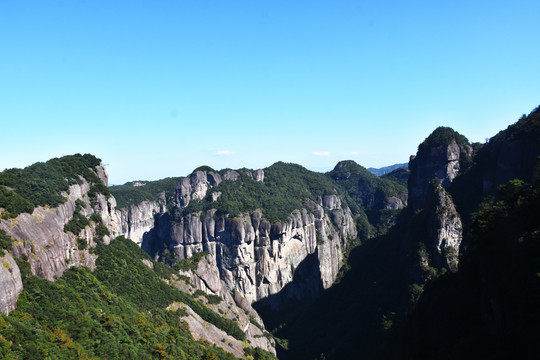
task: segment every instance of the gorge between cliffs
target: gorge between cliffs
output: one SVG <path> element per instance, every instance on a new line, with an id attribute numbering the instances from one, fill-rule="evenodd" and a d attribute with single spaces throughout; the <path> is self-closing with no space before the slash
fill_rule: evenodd
<path id="1" fill-rule="evenodd" d="M 540 110 L 536 109 L 483 144 L 473 143 L 451 128 L 439 127 L 428 136 L 406 166 L 378 176 L 351 160 L 341 161 L 329 173 L 315 173 L 295 164 L 278 162 L 264 169 L 217 170 L 202 165 L 187 176 L 108 186 L 108 174 L 101 160 L 92 155 L 72 155 L 0 173 L 0 312 L 0 355 L 7 359 L 30 358 L 325 359 L 426 359 L 471 358 L 486 354 L 493 358 L 535 358 L 540 352 L 538 342 L 539 252 Z"/>

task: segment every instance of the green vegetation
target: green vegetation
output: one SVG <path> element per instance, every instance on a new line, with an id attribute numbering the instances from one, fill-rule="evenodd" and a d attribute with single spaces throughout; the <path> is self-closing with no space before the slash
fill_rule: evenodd
<path id="1" fill-rule="evenodd" d="M 199 166 L 199 167 L 193 170 L 193 172 L 202 171 L 209 173 L 207 172 L 217 172 L 214 169 L 209 166 L 203 165 L 204 166 Z"/>
<path id="2" fill-rule="evenodd" d="M 449 190 L 460 213 L 465 215 L 461 217 L 469 225 L 473 219 L 470 215 L 480 210 L 477 206 L 486 200 L 494 200 L 497 196 L 497 186 L 513 179 L 518 178 L 530 183 L 539 178 L 540 172 L 540 152 L 539 148 L 540 140 L 540 107 L 536 107 L 528 116 L 524 115 L 516 122 L 490 139 L 488 143 L 476 146 L 474 158 L 474 164 L 456 178 Z M 505 168 L 512 162 L 517 166 L 512 169 Z M 506 159 L 507 165 L 501 166 L 502 159 Z"/>
<path id="3" fill-rule="evenodd" d="M 103 237 L 107 235 L 110 235 L 109 231 L 105 225 L 101 223 L 97 225 L 95 231 L 96 231 L 96 235 L 93 240 L 97 242 L 95 243 L 99 243 L 103 242 Z"/>
<path id="4" fill-rule="evenodd" d="M 190 258 L 183 259 L 177 263 L 173 266 L 173 269 L 177 271 L 179 270 L 186 271 L 194 271 L 198 268 L 198 264 L 202 259 L 202 258 L 209 254 L 208 253 L 208 252 L 203 251 L 201 252 L 197 252 L 193 254 Z"/>
<path id="5" fill-rule="evenodd" d="M 196 298 L 201 297 L 201 296 L 206 298 L 209 305 L 210 304 L 218 304 L 223 300 L 220 296 L 211 294 L 208 294 L 203 291 L 199 289 L 198 289 L 193 293 L 193 297 Z"/>
<path id="6" fill-rule="evenodd" d="M 126 301 L 102 283 L 87 268 L 73 268 L 65 272 L 62 278 L 55 282 L 51 282 L 35 277 L 30 277 L 25 280 L 25 289 L 19 299 L 18 308 L 8 316 L 0 316 L 0 356 L 5 359 L 40 359 L 44 358 L 67 359 L 77 358 L 82 359 L 108 358 L 113 359 L 160 359 L 165 358 L 186 359 L 205 359 L 208 354 L 213 354 L 215 359 L 235 359 L 232 355 L 226 353 L 201 341 L 194 341 L 189 333 L 187 325 L 181 319 L 182 311 L 171 312 L 156 308 L 150 313 L 141 310 L 134 304 Z"/>
<path id="7" fill-rule="evenodd" d="M 540 350 L 538 341 L 540 312 L 538 305 L 540 294 L 539 276 L 540 242 L 540 224 L 537 217 L 540 212 L 540 183 L 529 185 L 520 180 L 513 180 L 500 187 L 498 200 L 485 204 L 474 219 L 468 250 L 461 259 L 459 272 L 445 275 L 436 281 L 426 285 L 417 306 L 407 322 L 403 332 L 404 358 L 427 359 L 446 359 L 450 358 L 471 359 L 480 357 L 497 359 L 514 358 L 536 358 Z"/>
<path id="8" fill-rule="evenodd" d="M 258 209 L 262 210 L 264 217 L 271 222 L 285 221 L 290 213 L 303 207 L 303 202 L 308 199 L 316 200 L 320 196 L 335 194 L 343 195 L 347 199 L 346 193 L 330 179 L 324 175 L 310 171 L 298 165 L 279 162 L 265 169 L 265 177 L 264 182 L 258 182 L 247 176 L 243 170 L 239 170 L 240 178 L 236 181 L 224 181 L 219 185 L 211 189 L 210 193 L 221 192 L 221 196 L 213 203 L 208 196 L 201 202 L 193 201 L 184 209 L 184 213 L 190 213 L 217 209 L 217 214 L 228 214 L 232 217 Z"/>
<path id="9" fill-rule="evenodd" d="M 396 182 L 402 186 L 406 189 L 408 185 L 408 179 L 410 174 L 410 170 L 407 168 L 402 167 L 394 170 L 392 172 L 382 175 L 381 178 L 390 180 Z"/>
<path id="10" fill-rule="evenodd" d="M 175 190 L 179 180 L 182 178 L 178 177 L 172 177 L 156 181 L 141 181 L 129 182 L 123 185 L 110 186 L 110 190 L 117 202 L 117 208 L 120 209 L 125 208 L 131 205 L 137 205 L 144 201 L 155 201 L 159 198 L 159 194 L 164 193 L 167 200 L 175 196 Z M 136 184 L 145 184 L 141 186 L 136 186 Z"/>
<path id="11" fill-rule="evenodd" d="M 9 252 L 12 248 L 13 238 L 2 229 L 0 229 L 0 256 L 5 256 L 5 249 Z"/>
<path id="12" fill-rule="evenodd" d="M 407 193 L 407 187 L 400 181 L 395 181 L 392 177 L 386 176 L 379 177 L 373 174 L 363 167 L 353 161 L 341 161 L 334 169 L 326 174 L 338 184 L 345 189 L 354 203 L 348 202 L 349 207 L 358 215 L 356 220 L 358 229 L 359 237 L 364 240 L 385 233 L 393 222 L 392 219 L 400 212 L 393 210 L 386 210 L 386 199 L 393 196 L 399 197 L 402 194 Z"/>
<path id="13" fill-rule="evenodd" d="M 111 242 L 109 246 L 99 245 L 97 252 L 100 256 L 96 262 L 97 268 L 94 274 L 101 282 L 114 289 L 119 296 L 137 305 L 139 309 L 146 311 L 157 308 L 163 308 L 175 301 L 183 302 L 189 306 L 201 317 L 232 336 L 240 340 L 245 340 L 245 335 L 234 321 L 222 317 L 199 302 L 195 301 L 191 296 L 176 289 L 159 280 L 157 274 L 142 263 L 141 259 L 152 259 L 132 241 L 119 237 Z"/>
<path id="14" fill-rule="evenodd" d="M 331 171 L 327 175 L 333 179 L 343 187 L 353 199 L 357 201 L 359 205 L 367 208 L 372 207 L 380 206 L 384 199 L 391 196 L 395 196 L 407 192 L 407 187 L 387 177 L 378 177 L 353 161 L 342 161 Z"/>
<path id="15" fill-rule="evenodd" d="M 235 359 L 232 355 L 204 341 L 195 341 L 190 334 L 187 324 L 181 320 L 184 310 L 166 311 L 165 307 L 176 301 L 187 304 L 202 317 L 241 340 L 246 338 L 234 321 L 225 319 L 188 295 L 168 285 L 160 279 L 155 272 L 143 264 L 141 260 L 150 258 L 130 240 L 118 238 L 111 241 L 110 246 L 98 245 L 99 256 L 94 273 L 85 268 L 70 268 L 59 280 L 52 282 L 33 276 L 29 276 L 29 264 L 23 259 L 16 259 L 24 279 L 24 290 L 19 298 L 18 307 L 8 316 L 0 314 L 0 357 L 6 359 L 39 359 L 43 358 L 66 359 L 76 358 L 81 359 L 161 359 L 165 358 L 184 359 Z M 247 352 L 256 359 L 273 359 L 265 352 L 247 348 Z"/>
<path id="16" fill-rule="evenodd" d="M 246 356 L 251 356 L 253 360 L 271 360 L 276 359 L 274 355 L 262 349 L 257 347 L 258 348 L 246 348 L 245 347 L 244 352 Z"/>
<path id="17" fill-rule="evenodd" d="M 76 242 L 77 240 L 77 246 L 79 250 L 84 250 L 88 248 L 88 243 L 86 239 L 85 238 L 77 237 Z"/>
<path id="18" fill-rule="evenodd" d="M 83 229 L 90 225 L 89 219 L 82 214 L 81 211 L 86 205 L 82 200 L 77 199 L 75 203 L 76 207 L 74 211 L 73 216 L 64 226 L 64 232 L 70 232 L 74 234 L 74 235 L 78 235 Z"/>
<path id="19" fill-rule="evenodd" d="M 469 144 L 468 139 L 451 128 L 449 127 L 437 127 L 419 146 L 417 151 L 422 151 L 433 147 L 446 146 L 450 145 L 454 139 L 458 145 L 462 145 Z"/>
<path id="20" fill-rule="evenodd" d="M 14 259 L 19 269 L 21 276 L 23 280 L 29 276 L 31 276 L 31 266 L 26 256 L 24 254 L 21 258 L 17 258 L 15 257 Z"/>
<path id="21" fill-rule="evenodd" d="M 489 145 L 500 145 L 517 140 L 523 140 L 535 142 L 540 142 L 540 105 L 528 115 L 524 115 L 515 123 L 511 125 L 506 129 L 501 131 L 495 136 L 489 140 Z"/>
<path id="22" fill-rule="evenodd" d="M 70 185 L 82 182 L 81 176 L 91 185 L 91 196 L 100 193 L 107 196 L 111 193 L 92 169 L 100 165 L 101 160 L 89 154 L 81 155 L 76 153 L 75 155 L 52 159 L 44 163 L 36 163 L 23 169 L 7 169 L 0 173 L 0 207 L 5 209 L 2 213 L 2 218 L 12 218 L 22 213 L 31 213 L 36 206 L 46 206 L 55 207 L 67 201 L 62 193 L 68 191 Z"/>
<path id="23" fill-rule="evenodd" d="M 102 223 L 102 219 L 100 214 L 95 212 L 90 216 L 90 221 L 94 222 L 96 224 Z"/>

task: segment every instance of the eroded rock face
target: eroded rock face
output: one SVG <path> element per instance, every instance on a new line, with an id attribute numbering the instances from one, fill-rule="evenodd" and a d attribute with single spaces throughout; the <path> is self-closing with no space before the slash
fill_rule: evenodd
<path id="1" fill-rule="evenodd" d="M 411 158 L 409 165 L 411 171 L 408 182 L 409 192 L 408 204 L 414 211 L 425 210 L 427 225 L 427 239 L 425 244 L 427 253 L 421 256 L 424 267 L 456 271 L 458 266 L 458 255 L 463 233 L 462 222 L 451 197 L 446 191 L 461 170 L 462 163 L 469 161 L 472 155 L 472 148 L 469 144 L 458 145 L 455 138 L 447 145 L 420 146 L 417 155 Z"/>
<path id="2" fill-rule="evenodd" d="M 83 180 L 81 184 L 72 185 L 69 189 L 68 200 L 56 208 L 42 207 L 35 208 L 32 214 L 22 213 L 14 219 L 0 220 L 0 228 L 13 238 L 13 247 L 11 251 L 11 256 L 19 258 L 27 258 L 31 266 L 31 273 L 38 276 L 52 281 L 62 276 L 63 272 L 71 266 L 83 266 L 93 269 L 95 265 L 96 256 L 90 253 L 88 248 L 96 245 L 94 241 L 96 224 L 92 222 L 78 234 L 64 233 L 64 226 L 73 216 L 76 206 L 76 200 L 82 200 L 85 205 L 81 210 L 82 215 L 88 217 L 95 212 L 100 214 L 104 223 L 110 232 L 110 236 L 104 236 L 103 240 L 107 245 L 111 238 L 117 235 L 117 226 L 119 222 L 114 211 L 115 202 L 113 198 L 106 199 L 102 194 L 92 200 L 87 196 L 91 186 Z M 20 271 L 13 260 L 9 277 L 0 272 L 0 281 L 7 286 L 0 288 L 0 309 L 14 309 L 18 295 L 23 287 L 19 287 L 20 279 Z M 95 171 L 106 184 L 107 178 L 106 171 L 99 165 Z M 78 250 L 77 237 L 85 239 L 88 245 L 87 249 Z"/>
<path id="3" fill-rule="evenodd" d="M 342 249 L 349 239 L 356 237 L 356 230 L 350 209 L 340 209 L 340 199 L 326 197 L 320 204 L 307 200 L 305 209 L 293 211 L 285 222 L 270 224 L 259 210 L 234 218 L 223 216 L 217 216 L 213 209 L 202 216 L 198 214 L 188 214 L 176 220 L 171 229 L 171 237 L 174 254 L 178 260 L 192 256 L 196 252 L 206 250 L 215 259 L 220 271 L 220 276 L 230 290 L 235 289 L 250 302 L 256 301 L 277 293 L 293 280 L 297 268 L 310 255 L 316 255 L 318 264 L 319 278 L 322 288 L 327 288 L 333 283 L 341 265 Z M 325 202 L 329 207 L 322 207 Z"/>
<path id="4" fill-rule="evenodd" d="M 457 271 L 459 248 L 462 240 L 463 228 L 461 220 L 459 215 L 450 196 L 440 184 L 434 189 L 431 220 L 428 231 L 433 242 L 433 247 L 432 258 L 436 267 L 439 268 L 445 267 L 451 271 Z"/>
<path id="5" fill-rule="evenodd" d="M 356 227 L 350 210 L 342 205 L 342 199 L 336 195 L 327 195 L 314 201 L 306 201 L 303 209 L 297 210 L 288 216 L 287 221 L 272 224 L 265 220 L 263 212 L 257 210 L 232 218 L 226 214 L 217 215 L 215 209 L 202 213 L 183 214 L 179 211 L 165 221 L 161 221 L 166 210 L 165 197 L 161 202 L 145 202 L 117 212 L 121 223 L 118 233 L 132 239 L 145 248 L 146 239 L 151 238 L 157 242 L 166 239 L 170 250 L 178 261 L 190 257 L 196 252 L 207 251 L 214 259 L 220 271 L 220 279 L 224 281 L 230 291 L 236 291 L 250 303 L 277 294 L 296 277 L 309 284 L 289 292 L 289 296 L 300 298 L 308 294 L 313 297 L 333 283 L 341 265 L 343 247 L 347 246 L 348 240 L 356 237 Z M 217 201 L 221 193 L 208 191 L 223 181 L 236 181 L 241 177 L 237 171 L 229 170 L 222 177 L 215 172 L 197 171 L 177 184 L 174 208 L 183 209 L 192 201 Z M 246 175 L 257 181 L 264 181 L 264 170 L 246 171 Z M 152 238 L 152 233 L 159 233 L 159 240 Z"/>
<path id="6" fill-rule="evenodd" d="M 154 229 L 157 216 L 166 212 L 166 204 L 164 198 L 160 201 L 144 201 L 137 205 L 132 205 L 126 208 L 116 210 L 116 215 L 119 220 L 119 224 L 117 228 L 118 235 L 122 235 L 134 241 L 137 245 L 142 246 L 143 239 Z"/>
<path id="7" fill-rule="evenodd" d="M 408 203 L 408 194 L 401 194 L 398 196 L 393 196 L 386 199 L 386 203 L 385 208 L 388 209 L 397 210 L 402 209 L 406 207 Z"/>
<path id="8" fill-rule="evenodd" d="M 187 206 L 191 200 L 202 200 L 206 194 L 206 191 L 210 188 L 211 184 L 209 182 L 205 171 L 196 171 L 186 178 L 181 179 L 178 184 L 176 190 L 176 201 L 182 209 Z"/>
<path id="9" fill-rule="evenodd" d="M 7 254 L 3 257 L 0 257 L 1 266 L 0 267 L 0 312 L 7 314 L 15 309 L 18 296 L 23 291 L 23 286 L 20 271 L 11 254 Z"/>
<path id="10" fill-rule="evenodd" d="M 462 156 L 472 156 L 472 147 L 469 145 L 458 145 L 454 139 L 448 146 L 443 146 L 431 147 L 418 152 L 416 156 L 412 156 L 409 163 L 409 167 L 411 171 L 409 178 L 408 187 L 409 204 L 415 210 L 426 207 L 429 196 L 430 188 L 430 182 L 434 179 L 438 179 L 443 188 L 447 189 L 460 171 L 460 161 Z"/>

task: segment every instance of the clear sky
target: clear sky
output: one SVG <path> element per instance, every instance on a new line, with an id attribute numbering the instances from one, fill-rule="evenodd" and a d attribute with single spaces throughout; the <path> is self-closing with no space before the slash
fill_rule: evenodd
<path id="1" fill-rule="evenodd" d="M 459 1 L 324 1 L 234 0 L 119 1 L 50 1 L 0 0 L 0 168 L 22 167 L 54 157 L 76 153 L 93 153 L 107 164 L 111 184 L 186 175 L 201 164 L 217 168 L 263 168 L 277 161 L 295 162 L 318 172 L 331 169 L 339 160 L 351 159 L 367 167 L 379 167 L 407 161 L 422 140 L 439 125 L 450 126 L 474 141 L 483 142 L 540 104 L 540 1 Z"/>

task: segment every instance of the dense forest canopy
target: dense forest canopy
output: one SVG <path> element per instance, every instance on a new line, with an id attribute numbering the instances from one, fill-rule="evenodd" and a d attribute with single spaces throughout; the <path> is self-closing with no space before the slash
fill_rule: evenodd
<path id="1" fill-rule="evenodd" d="M 90 196 L 100 193 L 107 196 L 111 193 L 108 188 L 98 177 L 94 169 L 101 164 L 101 160 L 90 154 L 76 154 L 52 159 L 44 163 L 40 162 L 34 164 L 23 169 L 7 169 L 0 173 L 0 208 L 4 209 L 1 216 L 5 219 L 15 217 L 21 213 L 31 213 L 36 206 L 46 206 L 55 207 L 67 200 L 65 193 L 69 190 L 69 186 L 73 184 L 80 184 L 83 178 L 91 184 Z"/>

